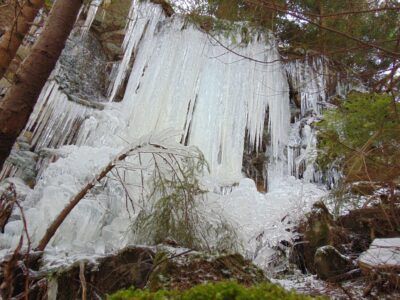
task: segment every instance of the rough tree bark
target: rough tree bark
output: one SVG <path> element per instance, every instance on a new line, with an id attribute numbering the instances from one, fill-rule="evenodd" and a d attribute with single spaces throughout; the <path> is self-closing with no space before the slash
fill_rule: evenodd
<path id="1" fill-rule="evenodd" d="M 0 79 L 4 76 L 11 62 L 15 56 L 19 47 L 21 44 L 25 36 L 28 32 L 38 12 L 44 5 L 44 0 L 26 0 L 21 9 L 16 15 L 13 24 L 5 33 L 0 40 Z"/>
<path id="2" fill-rule="evenodd" d="M 43 86 L 54 68 L 59 57 L 65 45 L 65 43 L 73 27 L 83 0 L 57 0 L 54 4 L 47 21 L 44 29 L 37 42 L 33 47 L 31 52 L 21 65 L 17 72 L 15 82 L 9 90 L 0 104 L 0 169 L 8 156 L 17 138 L 26 125 L 27 122 Z"/>

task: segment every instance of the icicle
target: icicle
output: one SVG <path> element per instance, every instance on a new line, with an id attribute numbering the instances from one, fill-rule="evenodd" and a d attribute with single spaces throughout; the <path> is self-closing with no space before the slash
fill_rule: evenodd
<path id="1" fill-rule="evenodd" d="M 81 30 L 81 37 L 83 38 L 88 34 L 94 20 L 96 16 L 97 12 L 99 8 L 102 4 L 103 0 L 92 0 L 90 4 L 88 9 L 86 18 Z"/>
<path id="2" fill-rule="evenodd" d="M 122 61 L 118 63 L 118 67 L 117 71 L 110 81 L 111 83 L 109 87 L 109 101 L 112 102 L 125 79 L 131 59 L 141 40 L 148 30 L 153 32 L 158 22 L 164 18 L 161 6 L 156 5 L 146 2 L 141 2 L 137 0 L 133 0 L 131 6 L 128 16 L 128 21 L 125 30 L 125 37 L 122 46 L 124 54 Z"/>
<path id="3" fill-rule="evenodd" d="M 328 78 L 327 63 L 326 59 L 322 57 L 310 58 L 307 56 L 304 62 L 297 60 L 286 64 L 285 67 L 293 87 L 299 94 L 301 98 L 301 115 L 303 116 L 310 110 L 317 114 L 321 114 L 320 103 L 325 103 L 327 99 L 327 82 Z"/>
<path id="4" fill-rule="evenodd" d="M 296 167 L 296 159 L 300 154 L 301 145 L 300 128 L 300 122 L 298 121 L 293 124 L 292 123 L 287 149 L 288 155 L 287 159 L 288 163 L 288 175 L 290 176 L 294 176 L 298 178 L 297 174 L 296 173 L 297 168 Z"/>
<path id="5" fill-rule="evenodd" d="M 59 86 L 54 80 L 47 83 L 40 96 L 37 104 L 25 130 L 25 135 L 31 135 L 31 144 L 37 150 L 44 148 L 57 148 L 65 144 L 70 144 L 74 142 L 76 133 L 84 119 L 93 112 L 93 108 L 78 103 L 69 99 L 67 95 L 60 90 Z"/>
<path id="6" fill-rule="evenodd" d="M 182 19 L 176 17 L 159 29 L 155 26 L 160 20 L 150 19 L 137 52 L 123 102 L 133 137 L 171 127 L 183 131 L 181 140 L 197 146 L 203 151 L 214 175 L 219 178 L 222 184 L 228 185 L 238 181 L 242 177 L 241 168 L 246 127 L 249 134 L 250 143 L 256 148 L 260 147 L 263 134 L 266 111 L 269 110 L 269 123 L 274 159 L 282 155 L 282 150 L 286 145 L 290 119 L 288 85 L 273 42 L 268 43 L 261 37 L 248 45 L 237 47 L 235 51 L 246 57 L 271 63 L 262 63 L 246 59 L 229 51 L 191 25 L 186 25 Z M 219 36 L 219 42 L 228 45 L 232 42 L 229 38 Z M 136 29 L 142 34 L 141 28 L 136 26 L 132 36 L 137 36 Z M 148 11 L 148 7 L 144 5 L 143 10 Z M 143 14 L 139 9 L 138 14 Z"/>

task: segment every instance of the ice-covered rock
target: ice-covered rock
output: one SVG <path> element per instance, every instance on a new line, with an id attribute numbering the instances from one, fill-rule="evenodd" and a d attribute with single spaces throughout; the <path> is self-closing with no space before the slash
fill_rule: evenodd
<path id="1" fill-rule="evenodd" d="M 400 271 L 400 238 L 380 238 L 374 240 L 367 251 L 363 252 L 360 256 L 358 261 L 360 266 L 365 268 L 374 269 L 390 269 L 392 268 Z"/>

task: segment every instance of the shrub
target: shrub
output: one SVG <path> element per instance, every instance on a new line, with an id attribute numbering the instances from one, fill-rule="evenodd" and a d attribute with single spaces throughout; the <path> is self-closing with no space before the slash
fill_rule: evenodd
<path id="1" fill-rule="evenodd" d="M 199 178 L 208 165 L 200 151 L 198 157 L 181 158 L 170 156 L 160 156 L 155 162 L 155 170 L 152 179 L 152 191 L 144 209 L 140 211 L 132 226 L 135 234 L 137 243 L 154 245 L 162 243 L 167 239 L 172 239 L 180 246 L 197 250 L 238 251 L 238 245 L 235 230 L 225 219 L 218 215 L 219 220 L 210 221 L 209 212 L 204 210 L 202 203 L 206 192 L 200 185 Z M 210 240 L 215 240 L 214 244 L 210 246 Z"/>
<path id="2" fill-rule="evenodd" d="M 346 182 L 365 181 L 373 181 L 392 187 L 400 175 L 400 120 L 399 116 L 400 110 L 399 102 L 395 104 L 391 96 L 387 94 L 380 94 L 352 92 L 348 97 L 338 108 L 326 110 L 322 121 L 318 124 L 319 130 L 319 156 L 317 161 L 320 167 L 326 168 L 333 163 L 343 174 Z"/>

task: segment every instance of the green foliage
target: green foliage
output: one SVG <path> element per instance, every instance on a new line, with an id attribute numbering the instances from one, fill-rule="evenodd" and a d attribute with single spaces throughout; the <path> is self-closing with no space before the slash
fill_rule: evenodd
<path id="1" fill-rule="evenodd" d="M 181 245 L 191 248 L 195 248 L 199 243 L 196 233 L 196 226 L 200 221 L 196 212 L 197 205 L 196 201 L 201 198 L 204 192 L 199 185 L 197 174 L 202 172 L 206 163 L 203 157 L 198 160 L 189 158 L 180 163 L 177 161 L 167 161 L 168 164 L 174 165 L 172 174 L 162 169 L 161 165 L 164 161 L 156 162 L 156 167 L 154 175 L 153 191 L 152 191 L 150 200 L 157 198 L 151 206 L 149 210 L 142 210 L 134 223 L 134 229 L 138 237 L 144 241 L 151 241 L 156 244 L 161 243 L 167 238 L 172 238 Z"/>
<path id="2" fill-rule="evenodd" d="M 400 154 L 400 119 L 398 114 L 400 109 L 399 103 L 395 104 L 392 97 L 386 94 L 360 93 L 351 93 L 348 97 L 338 108 L 327 110 L 324 114 L 324 120 L 319 123 L 319 150 L 318 165 L 326 169 L 332 162 L 343 170 L 346 180 L 350 182 L 364 180 L 392 183 L 400 176 L 399 160 Z"/>
<path id="3" fill-rule="evenodd" d="M 386 10 L 375 12 L 356 13 L 361 11 L 365 11 L 398 5 L 389 0 L 373 3 L 367 0 L 357 1 L 339 0 L 335 1 L 325 0 L 298 0 L 296 1 L 288 1 L 288 8 L 292 11 L 303 13 L 305 17 L 313 23 L 303 24 L 284 17 L 280 18 L 276 28 L 277 34 L 289 47 L 289 52 L 294 48 L 301 48 L 323 54 L 335 62 L 337 68 L 350 72 L 363 80 L 364 84 L 371 87 L 375 90 L 379 90 L 378 82 L 383 78 L 381 71 L 390 68 L 394 58 L 373 47 L 367 47 L 352 39 L 345 36 L 346 35 L 381 47 L 394 52 L 398 51 L 396 30 L 400 14 L 395 10 Z M 342 34 L 335 33 L 324 28 L 329 28 Z M 318 15 L 330 16 L 322 18 Z M 349 12 L 346 14 L 340 13 Z"/>
<path id="4" fill-rule="evenodd" d="M 45 3 L 44 4 L 47 9 L 50 9 L 52 6 L 54 1 L 52 0 L 45 0 Z"/>
<path id="5" fill-rule="evenodd" d="M 205 192 L 201 187 L 199 183 L 199 175 L 208 167 L 202 153 L 196 158 L 183 158 L 179 160 L 171 156 L 167 158 L 162 156 L 157 163 L 155 159 L 155 171 L 153 177 L 153 189 L 148 201 L 149 207 L 141 211 L 133 224 L 133 228 L 138 243 L 153 244 L 158 244 L 163 242 L 168 238 L 174 240 L 181 246 L 193 249 L 204 249 L 211 250 L 208 245 L 207 238 L 211 236 L 215 237 L 227 248 L 219 250 L 229 250 L 238 248 L 233 246 L 236 235 L 232 227 L 223 220 L 217 224 L 211 224 L 207 222 L 205 217 L 202 216 L 199 206 L 203 200 Z M 221 244 L 217 242 L 217 248 Z M 168 168 L 163 167 L 167 164 Z"/>
<path id="6" fill-rule="evenodd" d="M 266 9 L 264 2 L 260 1 L 236 0 L 208 0 L 208 14 L 212 15 L 220 19 L 231 21 L 244 21 L 248 22 L 252 26 L 265 28 L 269 29 L 273 29 L 275 22 L 277 14 L 274 10 Z M 279 5 L 284 4 L 284 0 L 276 0 L 275 4 Z"/>
<path id="7" fill-rule="evenodd" d="M 214 36 L 218 39 L 222 36 L 227 39 L 230 39 L 233 45 L 244 46 L 250 43 L 253 39 L 257 37 L 259 33 L 263 31 L 263 29 L 250 26 L 248 26 L 252 24 L 246 23 L 240 23 L 230 22 L 224 19 L 220 19 L 207 15 L 202 15 L 195 13 L 190 14 L 186 15 L 187 21 L 191 23 Z M 230 45 L 226 45 L 227 47 Z"/>
<path id="8" fill-rule="evenodd" d="M 202 7 L 200 11 L 193 10 L 192 15 L 211 16 L 217 19 L 233 22 L 242 21 L 257 29 L 270 30 L 280 41 L 280 51 L 286 60 L 303 59 L 306 53 L 314 55 L 323 55 L 333 62 L 336 71 L 340 72 L 343 78 L 352 78 L 361 79 L 363 83 L 374 91 L 399 91 L 400 78 L 395 70 L 400 68 L 398 64 L 394 63 L 400 51 L 398 25 L 400 21 L 399 4 L 396 0 L 371 1 L 367 0 L 354 1 L 342 0 L 208 0 L 206 5 L 198 0 Z M 390 72 L 394 66 L 394 72 Z"/>
<path id="9" fill-rule="evenodd" d="M 222 282 L 218 283 L 199 285 L 185 291 L 170 291 L 162 290 L 152 293 L 146 290 L 142 290 L 130 289 L 118 292 L 108 298 L 111 300 L 162 300 L 166 299 L 173 300 L 233 300 L 235 299 L 240 300 L 296 300 L 317 299 L 312 297 L 298 294 L 292 291 L 286 291 L 281 287 L 277 285 L 266 283 L 250 287 L 245 287 L 234 282 Z"/>

